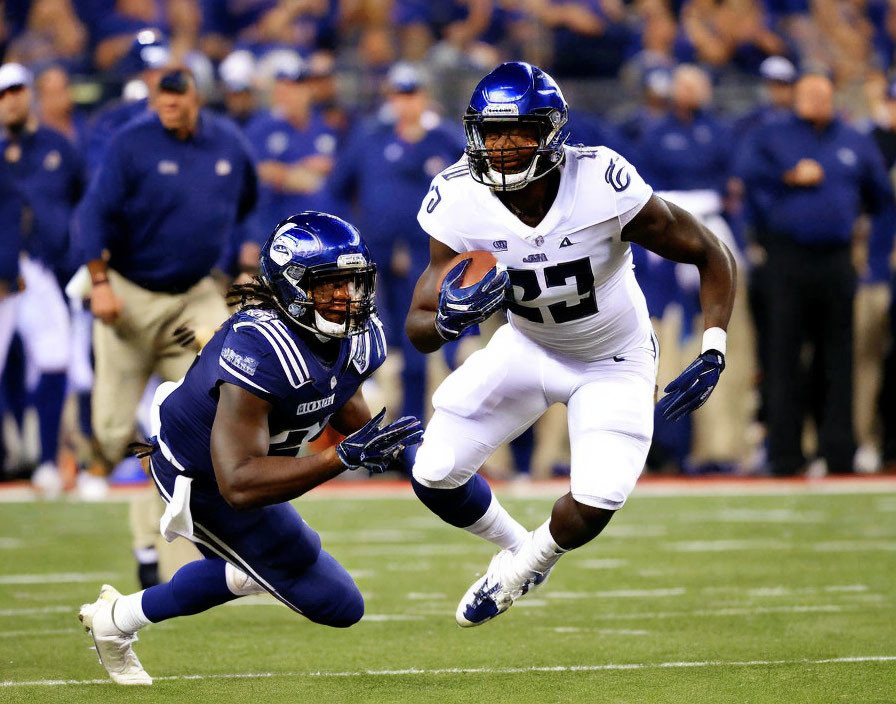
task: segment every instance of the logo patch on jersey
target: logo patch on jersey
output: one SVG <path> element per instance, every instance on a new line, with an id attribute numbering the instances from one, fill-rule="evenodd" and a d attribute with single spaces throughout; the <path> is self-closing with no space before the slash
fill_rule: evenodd
<path id="1" fill-rule="evenodd" d="M 624 191 L 631 183 L 631 176 L 625 172 L 625 165 L 622 165 L 617 172 L 616 159 L 611 159 L 608 167 L 605 173 L 605 181 L 610 185 L 618 192 Z"/>
<path id="2" fill-rule="evenodd" d="M 258 309 L 247 309 L 242 313 L 259 321 L 269 321 L 277 318 L 277 314 L 270 310 Z"/>
<path id="3" fill-rule="evenodd" d="M 328 396 L 317 400 L 302 403 L 297 406 L 296 415 L 300 415 L 312 413 L 324 408 L 328 407 L 334 404 L 335 400 L 335 393 Z"/>
<path id="4" fill-rule="evenodd" d="M 559 246 L 561 248 L 571 246 L 574 244 L 569 238 L 568 236 L 564 237 Z"/>
<path id="5" fill-rule="evenodd" d="M 158 164 L 157 169 L 159 174 L 169 175 L 173 175 L 179 173 L 179 168 L 178 163 L 170 160 L 161 160 Z"/>
<path id="6" fill-rule="evenodd" d="M 858 160 L 856 154 L 853 150 L 846 147 L 842 147 L 837 152 L 837 156 L 843 165 L 850 167 L 855 166 Z"/>
<path id="7" fill-rule="evenodd" d="M 217 175 L 221 176 L 225 176 L 230 174 L 232 170 L 231 164 L 228 160 L 224 159 L 219 159 L 216 163 L 215 167 L 215 171 Z"/>
<path id="8" fill-rule="evenodd" d="M 534 242 L 535 246 L 540 247 L 544 244 L 544 237 L 540 235 L 538 235 L 534 240 Z"/>
<path id="9" fill-rule="evenodd" d="M 234 367 L 244 372 L 250 376 L 253 376 L 257 369 L 259 361 L 247 355 L 242 355 L 228 347 L 222 348 L 221 356 L 224 360 Z"/>
<path id="10" fill-rule="evenodd" d="M 273 132 L 267 137 L 265 146 L 269 154 L 278 156 L 284 152 L 289 145 L 289 137 L 286 132 L 280 131 Z"/>
<path id="11" fill-rule="evenodd" d="M 547 255 L 543 253 L 538 253 L 534 254 L 528 255 L 522 259 L 523 263 L 528 263 L 547 262 L 548 260 Z"/>
<path id="12" fill-rule="evenodd" d="M 495 240 L 492 244 L 493 250 L 498 251 L 507 251 L 508 247 L 507 240 Z"/>
<path id="13" fill-rule="evenodd" d="M 58 169 L 62 160 L 60 152 L 57 150 L 52 150 L 46 154 L 43 163 L 44 169 L 48 171 L 54 171 Z"/>

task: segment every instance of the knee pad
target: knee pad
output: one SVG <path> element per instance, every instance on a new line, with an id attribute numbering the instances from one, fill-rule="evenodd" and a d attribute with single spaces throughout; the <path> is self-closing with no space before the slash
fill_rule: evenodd
<path id="1" fill-rule="evenodd" d="M 264 593 L 267 591 L 244 572 L 228 562 L 225 567 L 225 577 L 228 590 L 232 593 L 239 596 Z"/>
<path id="2" fill-rule="evenodd" d="M 450 444 L 435 440 L 424 439 L 423 443 L 418 447 L 413 469 L 413 477 L 415 481 L 426 487 L 443 489 L 451 489 L 460 486 L 466 482 L 467 477 L 455 478 L 451 476 L 455 466 L 455 453 Z"/>

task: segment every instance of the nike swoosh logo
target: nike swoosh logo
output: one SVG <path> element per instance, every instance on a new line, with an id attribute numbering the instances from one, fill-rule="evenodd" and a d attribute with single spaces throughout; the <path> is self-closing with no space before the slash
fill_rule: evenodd
<path id="1" fill-rule="evenodd" d="M 620 356 L 613 356 L 613 361 L 616 362 L 620 362 L 625 361 L 625 358 Z"/>

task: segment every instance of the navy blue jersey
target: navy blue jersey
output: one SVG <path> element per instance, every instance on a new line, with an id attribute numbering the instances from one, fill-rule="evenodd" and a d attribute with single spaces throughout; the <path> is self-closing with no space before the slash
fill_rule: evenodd
<path id="1" fill-rule="evenodd" d="M 74 209 L 82 194 L 85 184 L 84 167 L 80 156 L 66 137 L 51 128 L 40 126 L 34 131 L 25 130 L 21 135 L 0 140 L 0 151 L 4 156 L 8 170 L 31 211 L 31 224 L 26 234 L 26 249 L 30 255 L 61 275 L 70 275 L 74 268 L 69 260 L 70 246 L 70 223 Z"/>
<path id="2" fill-rule="evenodd" d="M 338 356 L 332 365 L 325 364 L 309 349 L 302 336 L 296 333 L 273 312 L 266 310 L 246 310 L 233 315 L 214 335 L 175 390 L 160 405 L 160 444 L 167 458 L 192 477 L 214 478 L 210 451 L 210 435 L 216 412 L 220 384 L 225 382 L 239 386 L 273 405 L 268 421 L 271 440 L 269 455 L 296 456 L 304 444 L 320 434 L 332 415 L 354 395 L 362 383 L 386 358 L 386 344 L 379 319 L 372 317 L 367 332 L 341 340 Z"/>
<path id="3" fill-rule="evenodd" d="M 316 156 L 332 158 L 337 147 L 337 136 L 317 112 L 312 112 L 304 129 L 297 127 L 281 116 L 273 112 L 263 112 L 255 116 L 245 129 L 246 138 L 252 146 L 259 163 L 270 161 L 291 164 L 296 164 L 306 158 Z M 261 222 L 268 224 L 260 231 L 266 239 L 270 225 L 279 222 L 295 213 L 307 210 L 330 211 L 324 193 L 297 193 L 280 190 L 261 182 L 258 209 Z"/>
<path id="4" fill-rule="evenodd" d="M 201 110 L 197 132 L 183 141 L 164 128 L 156 114 L 150 112 L 130 122 L 109 141 L 100 170 L 95 174 L 79 208 L 80 220 L 78 231 L 83 262 L 102 258 L 104 249 L 110 251 L 109 266 L 145 289 L 175 293 L 187 290 L 208 274 L 226 251 L 234 228 L 244 221 L 254 207 L 258 189 L 250 148 L 236 126 L 229 119 Z"/>

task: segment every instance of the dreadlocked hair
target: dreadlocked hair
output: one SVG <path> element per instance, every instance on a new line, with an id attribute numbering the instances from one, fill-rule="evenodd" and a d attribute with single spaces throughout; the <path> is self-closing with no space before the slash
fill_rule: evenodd
<path id="1" fill-rule="evenodd" d="M 150 456 L 153 452 L 159 448 L 157 437 L 153 437 L 146 441 L 137 441 L 129 443 L 126 449 L 126 455 L 133 456 L 142 459 Z"/>
<path id="2" fill-rule="evenodd" d="M 277 308 L 273 293 L 270 289 L 257 275 L 248 283 L 232 285 L 226 294 L 227 306 L 236 307 L 240 310 L 263 308 Z"/>

